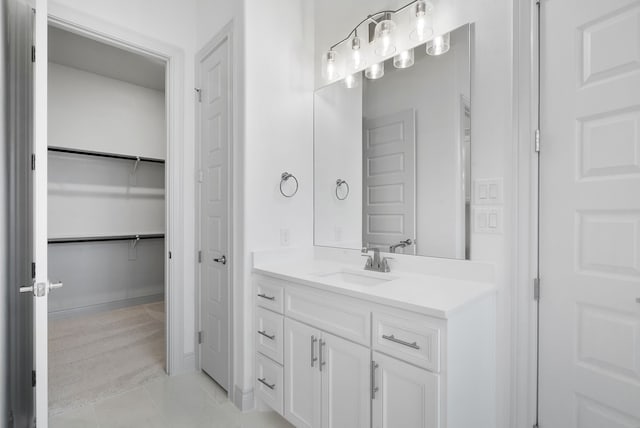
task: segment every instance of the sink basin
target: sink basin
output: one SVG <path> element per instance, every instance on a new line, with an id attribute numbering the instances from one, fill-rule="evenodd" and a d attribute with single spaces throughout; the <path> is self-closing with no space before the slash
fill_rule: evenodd
<path id="1" fill-rule="evenodd" d="M 381 284 L 397 279 L 394 277 L 386 276 L 386 274 L 379 274 L 380 276 L 375 274 L 363 273 L 355 271 L 349 271 L 341 270 L 341 271 L 317 274 L 315 275 L 328 280 L 357 285 L 372 286 Z"/>

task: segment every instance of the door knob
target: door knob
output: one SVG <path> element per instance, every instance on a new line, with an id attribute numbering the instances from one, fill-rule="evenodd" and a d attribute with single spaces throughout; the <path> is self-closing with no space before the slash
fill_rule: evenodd
<path id="1" fill-rule="evenodd" d="M 19 291 L 22 293 L 28 292 L 32 292 L 36 297 L 41 297 L 46 295 L 48 291 L 62 287 L 63 283 L 59 281 L 52 282 L 48 281 L 45 283 L 34 283 L 33 285 L 20 287 Z"/>
<path id="2" fill-rule="evenodd" d="M 219 263 L 226 265 L 227 260 L 225 255 L 223 255 L 219 258 L 214 258 L 213 261 Z"/>

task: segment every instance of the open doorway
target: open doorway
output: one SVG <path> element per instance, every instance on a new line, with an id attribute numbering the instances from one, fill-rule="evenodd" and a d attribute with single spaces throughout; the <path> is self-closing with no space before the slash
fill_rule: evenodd
<path id="1" fill-rule="evenodd" d="M 165 237 L 168 222 L 165 165 L 168 161 L 167 148 L 166 61 L 123 49 L 50 24 L 49 31 L 48 228 L 48 267 L 50 276 L 64 281 L 65 287 L 49 297 L 49 412 L 54 415 L 122 392 L 166 374 L 167 348 L 165 298 L 168 264 Z"/>

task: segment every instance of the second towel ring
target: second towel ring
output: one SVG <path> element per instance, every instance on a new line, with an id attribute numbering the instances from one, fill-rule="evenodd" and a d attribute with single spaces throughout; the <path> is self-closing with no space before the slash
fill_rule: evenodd
<path id="1" fill-rule="evenodd" d="M 281 180 L 279 188 L 280 189 L 280 193 L 285 197 L 290 198 L 294 196 L 297 193 L 299 185 L 297 178 L 294 175 L 287 172 L 283 172 L 281 175 Z M 295 188 L 292 193 L 288 194 L 283 190 L 283 184 L 287 182 L 291 177 L 295 182 Z"/>
<path id="2" fill-rule="evenodd" d="M 336 198 L 339 200 L 345 200 L 349 196 L 350 190 L 349 184 L 344 180 L 342 179 L 337 179 L 336 182 L 336 186 L 335 190 Z M 344 185 L 346 186 L 346 192 L 343 197 L 339 197 L 339 190 L 343 184 Z"/>

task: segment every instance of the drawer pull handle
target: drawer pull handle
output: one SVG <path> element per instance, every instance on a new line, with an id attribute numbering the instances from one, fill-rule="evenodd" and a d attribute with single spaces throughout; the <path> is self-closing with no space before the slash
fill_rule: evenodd
<path id="1" fill-rule="evenodd" d="M 273 301 L 275 300 L 275 296 L 269 296 L 263 293 L 259 294 L 258 293 L 258 297 L 260 297 L 269 300 Z"/>
<path id="2" fill-rule="evenodd" d="M 419 347 L 415 341 L 411 343 L 400 339 L 395 338 L 394 334 L 390 335 L 384 335 L 383 333 L 382 338 L 399 344 L 418 350 L 421 348 Z"/>
<path id="3" fill-rule="evenodd" d="M 319 371 L 322 372 L 322 367 L 327 363 L 324 361 L 323 352 L 323 348 L 326 344 L 326 342 L 321 339 L 319 341 Z"/>
<path id="4" fill-rule="evenodd" d="M 274 384 L 270 384 L 266 382 L 266 378 L 258 378 L 257 380 L 261 383 L 267 387 L 272 390 L 274 390 L 276 385 Z"/>
<path id="5" fill-rule="evenodd" d="M 311 367 L 314 367 L 315 362 L 319 359 L 315 356 L 315 344 L 318 340 L 313 334 L 311 337 Z"/>
<path id="6" fill-rule="evenodd" d="M 375 361 L 371 361 L 371 398 L 372 400 L 376 398 L 376 393 L 377 393 L 379 389 L 376 385 L 376 370 L 379 366 Z"/>
<path id="7" fill-rule="evenodd" d="M 275 340 L 275 333 L 274 335 L 270 335 L 265 332 L 266 331 L 260 331 L 259 329 L 258 334 L 259 334 L 271 340 Z"/>

